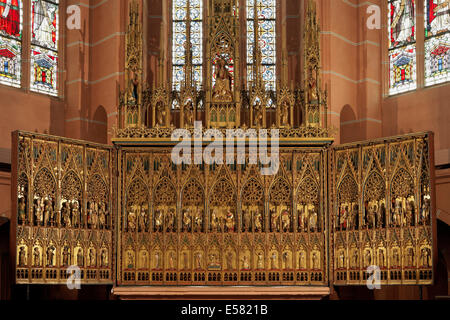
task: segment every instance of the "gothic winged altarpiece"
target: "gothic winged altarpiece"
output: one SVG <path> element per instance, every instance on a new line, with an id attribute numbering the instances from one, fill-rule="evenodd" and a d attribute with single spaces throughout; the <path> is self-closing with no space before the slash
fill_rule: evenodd
<path id="1" fill-rule="evenodd" d="M 194 79 L 189 31 L 185 47 L 185 78 L 177 92 L 164 80 L 165 68 L 162 49 L 157 83 L 151 88 L 143 81 L 142 14 L 138 1 L 131 1 L 126 39 L 125 88 L 120 94 L 118 120 L 112 147 L 24 132 L 13 133 L 13 206 L 14 218 L 12 240 L 17 283 L 66 283 L 68 265 L 80 266 L 82 283 L 108 283 L 117 286 L 297 286 L 366 285 L 368 266 L 379 266 L 381 284 L 432 284 L 436 249 L 434 201 L 433 133 L 421 133 L 332 147 L 334 130 L 327 125 L 327 91 L 321 88 L 319 29 L 314 1 L 308 0 L 305 18 L 304 51 L 304 80 L 296 89 L 288 86 L 286 49 L 284 38 L 280 80 L 275 90 L 267 88 L 262 77 L 258 6 L 254 6 L 254 60 L 250 71 L 241 70 L 239 40 L 242 34 L 235 0 L 210 0 L 207 6 L 205 83 L 199 87 Z M 244 154 L 231 153 L 232 162 L 208 164 L 196 161 L 205 151 L 207 139 L 190 155 L 191 163 L 174 164 L 170 154 L 177 143 L 170 138 L 176 128 L 184 128 L 194 137 L 202 136 L 208 128 L 224 134 L 227 129 L 267 129 L 271 138 L 273 128 L 279 131 L 279 168 L 273 175 L 262 175 L 262 162 L 252 163 L 253 154 L 246 148 Z M 253 73 L 251 82 L 244 91 L 240 73 Z M 186 27 L 190 29 L 190 11 L 188 3 Z M 195 127 L 195 121 L 202 121 L 204 129 Z"/>

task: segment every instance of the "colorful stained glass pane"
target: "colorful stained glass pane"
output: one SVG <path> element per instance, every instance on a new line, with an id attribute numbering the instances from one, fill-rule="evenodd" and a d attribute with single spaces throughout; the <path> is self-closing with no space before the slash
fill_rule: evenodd
<path id="1" fill-rule="evenodd" d="M 388 19 L 389 23 L 388 27 L 389 31 L 389 48 L 394 48 L 406 45 L 415 42 L 416 38 L 415 26 L 416 6 L 415 0 L 388 0 L 389 14 Z"/>
<path id="2" fill-rule="evenodd" d="M 450 33 L 447 33 L 441 36 L 436 36 L 426 40 L 425 45 L 425 85 L 428 86 L 445 82 L 450 81 Z"/>
<path id="3" fill-rule="evenodd" d="M 446 0 L 425 0 L 425 35 L 427 38 L 429 37 L 438 35 L 448 31 L 450 31 L 450 1 Z"/>
<path id="4" fill-rule="evenodd" d="M 32 35 L 31 40 L 32 44 L 49 49 L 57 51 L 58 47 L 58 1 L 32 0 Z"/>
<path id="5" fill-rule="evenodd" d="M 31 45 L 30 76 L 31 80 L 30 87 L 32 91 L 53 95 L 57 96 L 58 68 L 59 16 L 59 0 L 31 0 Z"/>
<path id="6" fill-rule="evenodd" d="M 389 94 L 392 95 L 417 89 L 416 68 L 416 30 L 415 26 L 416 16 L 416 0 L 388 0 L 388 21 L 389 43 L 389 73 L 390 77 Z"/>
<path id="7" fill-rule="evenodd" d="M 193 77 L 197 86 L 201 86 L 202 80 L 203 46 L 202 41 L 202 1 L 200 0 L 173 0 L 172 17 L 173 21 L 172 26 L 173 37 L 172 44 L 172 86 L 174 90 L 180 90 L 182 82 L 184 81 L 185 73 L 184 67 L 186 63 L 185 58 L 187 24 L 188 2 L 189 1 L 189 14 L 191 21 L 190 29 L 191 28 L 190 36 L 191 38 L 192 61 L 194 68 Z"/>
<path id="8" fill-rule="evenodd" d="M 31 51 L 31 90 L 38 92 L 56 96 L 57 94 L 58 68 L 57 69 L 58 61 L 58 57 L 54 51 L 34 46 L 32 46 Z"/>
<path id="9" fill-rule="evenodd" d="M 416 89 L 416 50 L 415 45 L 410 45 L 402 48 L 391 50 L 389 55 L 390 65 L 390 88 L 389 92 L 391 95 L 409 91 Z"/>
<path id="10" fill-rule="evenodd" d="M 259 20 L 259 46 L 262 54 L 261 61 L 263 68 L 263 80 L 265 81 L 267 89 L 275 89 L 276 77 L 276 0 L 256 0 L 256 7 Z M 254 41 L 254 10 L 255 0 L 247 0 L 247 79 L 250 84 L 252 80 L 252 72 L 254 55 L 253 51 Z"/>
<path id="11" fill-rule="evenodd" d="M 22 48 L 21 43 L 22 37 L 23 15 L 22 1 L 18 0 L 0 0 L 0 83 L 3 84 L 16 87 L 20 87 L 21 75 L 21 52 Z"/>
<path id="12" fill-rule="evenodd" d="M 450 81 L 450 1 L 446 0 L 425 0 L 424 9 L 425 7 L 425 85 L 428 86 Z"/>

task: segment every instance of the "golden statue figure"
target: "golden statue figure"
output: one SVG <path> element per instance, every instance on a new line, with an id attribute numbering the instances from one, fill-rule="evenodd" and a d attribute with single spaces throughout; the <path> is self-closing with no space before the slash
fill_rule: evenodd
<path id="1" fill-rule="evenodd" d="M 271 269 L 277 269 L 278 267 L 277 256 L 276 252 L 273 252 L 271 256 Z"/>
<path id="2" fill-rule="evenodd" d="M 358 254 L 358 250 L 354 250 L 353 255 L 353 260 L 352 267 L 356 267 L 358 266 L 359 258 Z"/>
<path id="3" fill-rule="evenodd" d="M 162 231 L 163 223 L 163 211 L 161 208 L 160 210 L 156 210 L 155 215 L 155 231 Z"/>
<path id="4" fill-rule="evenodd" d="M 264 265 L 263 256 L 262 252 L 259 252 L 257 256 L 257 268 L 260 269 L 264 269 Z"/>
<path id="5" fill-rule="evenodd" d="M 96 266 L 96 259 L 95 252 L 93 248 L 90 248 L 88 253 L 89 261 L 89 266 L 92 267 Z"/>
<path id="6" fill-rule="evenodd" d="M 55 247 L 53 246 L 51 246 L 47 248 L 47 266 L 52 267 L 53 265 L 53 259 L 55 251 Z"/>
<path id="7" fill-rule="evenodd" d="M 79 248 L 77 252 L 77 266 L 83 267 L 84 265 L 84 260 L 83 249 L 81 248 Z"/>
<path id="8" fill-rule="evenodd" d="M 249 259 L 248 261 L 248 256 L 246 255 L 244 255 L 242 261 L 242 269 L 245 270 L 249 270 L 250 268 Z"/>
<path id="9" fill-rule="evenodd" d="M 191 212 L 189 208 L 188 207 L 185 211 L 184 209 L 183 218 L 183 231 L 190 231 L 191 227 L 191 220 L 192 222 L 191 216 Z"/>
<path id="10" fill-rule="evenodd" d="M 289 104 L 287 100 L 284 100 L 281 105 L 280 112 L 280 122 L 281 126 L 289 126 L 289 121 L 288 123 L 289 115 Z"/>
<path id="11" fill-rule="evenodd" d="M 380 267 L 385 267 L 385 255 L 383 250 L 381 248 L 379 251 L 379 262 L 378 262 Z"/>
<path id="12" fill-rule="evenodd" d="M 169 255 L 169 264 L 168 268 L 171 269 L 175 269 L 175 265 L 176 261 L 175 253 L 174 252 L 170 252 Z"/>
<path id="13" fill-rule="evenodd" d="M 160 257 L 159 252 L 155 252 L 154 259 L 154 268 L 156 269 L 160 269 Z"/>
<path id="14" fill-rule="evenodd" d="M 99 227 L 102 229 L 106 228 L 106 219 L 105 204 L 103 202 L 100 204 L 99 213 Z"/>
<path id="15" fill-rule="evenodd" d="M 364 257 L 365 261 L 365 267 L 367 267 L 371 265 L 372 263 L 372 254 L 370 250 L 366 250 L 365 253 Z"/>
<path id="16" fill-rule="evenodd" d="M 255 231 L 261 232 L 262 230 L 262 214 L 258 211 L 256 211 L 254 218 Z"/>
<path id="17" fill-rule="evenodd" d="M 284 269 L 289 270 L 291 268 L 290 265 L 289 252 L 285 252 L 284 251 L 283 256 Z"/>
<path id="18" fill-rule="evenodd" d="M 219 218 L 218 215 L 217 210 L 218 209 L 214 208 L 211 215 L 211 227 L 213 232 L 214 232 L 218 231 L 219 227 L 219 223 L 218 222 Z"/>
<path id="19" fill-rule="evenodd" d="M 318 102 L 317 87 L 317 82 L 315 76 L 315 75 L 312 69 L 309 69 L 308 74 L 308 86 L 307 90 L 308 98 L 307 102 L 310 103 L 316 103 Z"/>
<path id="20" fill-rule="evenodd" d="M 251 213 L 249 209 L 244 209 L 243 212 L 243 231 L 251 232 Z"/>
<path id="21" fill-rule="evenodd" d="M 39 247 L 35 247 L 33 250 L 33 266 L 36 267 L 40 267 L 41 263 L 40 262 L 40 251 Z"/>
<path id="22" fill-rule="evenodd" d="M 262 126 L 263 124 L 263 108 L 260 100 L 257 100 L 255 104 L 253 109 L 254 115 L 254 126 L 258 128 Z"/>
<path id="23" fill-rule="evenodd" d="M 196 208 L 194 214 L 193 220 L 194 224 L 194 232 L 201 232 L 202 226 L 202 221 L 203 223 L 202 217 L 202 213 L 200 209 Z"/>
<path id="24" fill-rule="evenodd" d="M 42 197 L 39 201 L 39 199 L 35 199 L 34 206 L 35 222 L 36 225 L 43 225 L 43 212 L 44 200 Z"/>
<path id="25" fill-rule="evenodd" d="M 271 226 L 272 232 L 278 232 L 279 230 L 279 213 L 277 213 L 276 209 L 272 209 L 271 212 Z"/>
<path id="26" fill-rule="evenodd" d="M 304 269 L 306 268 L 306 264 L 305 253 L 302 249 L 302 251 L 300 251 L 299 256 L 299 267 L 300 269 Z"/>
<path id="27" fill-rule="evenodd" d="M 312 257 L 313 270 L 314 269 L 319 269 L 320 261 L 320 259 L 316 252 L 313 252 Z"/>
<path id="28" fill-rule="evenodd" d="M 65 266 L 69 266 L 70 264 L 70 250 L 67 244 L 65 246 L 64 244 L 62 255 L 62 265 Z"/>
<path id="29" fill-rule="evenodd" d="M 227 270 L 233 270 L 233 254 L 232 252 L 228 252 L 226 256 L 226 260 Z"/>
<path id="30" fill-rule="evenodd" d="M 234 219 L 234 215 L 230 209 L 227 209 L 226 218 L 225 216 L 227 231 L 234 231 L 234 226 L 235 224 Z"/>
<path id="31" fill-rule="evenodd" d="M 189 100 L 184 107 L 183 111 L 184 113 L 184 125 L 187 127 L 192 127 L 194 123 L 194 112 L 193 107 L 192 100 Z"/>
<path id="32" fill-rule="evenodd" d="M 79 212 L 78 203 L 79 202 L 75 201 L 71 204 L 72 214 L 72 226 L 74 227 L 78 227 L 80 223 L 80 217 Z"/>
<path id="33" fill-rule="evenodd" d="M 216 64 L 216 73 L 215 71 L 216 81 L 213 90 L 213 99 L 225 102 L 229 102 L 232 101 L 232 97 L 231 86 L 232 77 L 226 66 L 226 60 L 219 58 Z"/>
<path id="34" fill-rule="evenodd" d="M 174 231 L 175 231 L 175 209 L 171 208 L 168 210 L 167 223 L 167 231 L 171 232 Z"/>
<path id="35" fill-rule="evenodd" d="M 128 213 L 128 217 L 127 221 L 128 227 L 128 231 L 134 231 L 136 227 L 136 217 L 135 213 L 134 208 L 128 208 L 131 209 Z"/>
<path id="36" fill-rule="evenodd" d="M 160 102 L 158 102 L 156 108 L 156 126 L 163 127 L 165 124 L 166 115 L 166 111 L 162 103 Z"/>
<path id="37" fill-rule="evenodd" d="M 101 252 L 100 261 L 100 266 L 102 267 L 106 267 L 108 266 L 107 257 L 107 250 L 103 248 Z"/>
<path id="38" fill-rule="evenodd" d="M 196 269 L 202 269 L 202 264 L 201 259 L 202 261 L 202 256 L 201 252 L 197 252 L 195 256 L 196 262 Z"/>
<path id="39" fill-rule="evenodd" d="M 422 266 L 425 267 L 430 267 L 431 255 L 430 249 L 429 249 L 425 247 L 421 249 Z"/>
<path id="40" fill-rule="evenodd" d="M 21 246 L 18 253 L 19 257 L 19 261 L 18 265 L 21 267 L 23 267 L 27 265 L 27 261 L 25 248 L 22 246 Z"/>
<path id="41" fill-rule="evenodd" d="M 341 250 L 339 255 L 338 266 L 340 268 L 344 268 L 345 264 L 345 255 L 343 250 Z"/>
<path id="42" fill-rule="evenodd" d="M 129 83 L 128 90 L 129 88 L 128 95 L 128 102 L 131 104 L 137 104 L 138 102 L 138 87 L 139 83 L 138 74 L 132 70 L 130 68 L 129 73 Z"/>
<path id="43" fill-rule="evenodd" d="M 282 228 L 284 232 L 288 232 L 290 229 L 290 225 L 291 221 L 289 211 L 287 210 L 283 210 L 281 216 L 282 224 Z"/>
<path id="44" fill-rule="evenodd" d="M 147 268 L 148 262 L 148 258 L 146 249 L 145 251 L 144 249 L 141 253 L 141 268 Z"/>
<path id="45" fill-rule="evenodd" d="M 394 248 L 393 251 L 393 265 L 395 266 L 399 266 L 400 264 L 399 253 L 397 248 Z"/>
<path id="46" fill-rule="evenodd" d="M 22 224 L 26 223 L 27 219 L 26 218 L 26 207 L 25 198 L 23 197 L 21 197 L 19 201 L 18 207 L 18 211 L 19 223 Z"/>

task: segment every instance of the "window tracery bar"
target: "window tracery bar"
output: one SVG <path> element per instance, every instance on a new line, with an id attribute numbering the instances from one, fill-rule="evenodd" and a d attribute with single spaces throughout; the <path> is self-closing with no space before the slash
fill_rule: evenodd
<path id="1" fill-rule="evenodd" d="M 259 19 L 259 25 L 260 45 L 262 57 L 261 58 L 263 78 L 267 89 L 275 90 L 276 86 L 276 19 L 277 15 L 276 6 L 276 0 L 256 0 L 257 11 Z M 253 80 L 252 77 L 254 37 L 254 10 L 255 0 L 247 0 L 247 79 L 249 83 Z"/>
<path id="2" fill-rule="evenodd" d="M 191 41 L 193 72 L 193 79 L 198 88 L 202 83 L 203 46 L 202 40 L 203 34 L 203 7 L 202 0 L 178 0 L 173 0 L 172 17 L 172 32 L 173 36 L 172 51 L 172 85 L 173 89 L 179 91 L 182 83 L 185 78 L 185 67 L 186 63 L 185 58 L 187 24 L 188 16 L 188 1 L 189 1 L 189 9 L 191 22 L 191 31 L 190 35 Z"/>

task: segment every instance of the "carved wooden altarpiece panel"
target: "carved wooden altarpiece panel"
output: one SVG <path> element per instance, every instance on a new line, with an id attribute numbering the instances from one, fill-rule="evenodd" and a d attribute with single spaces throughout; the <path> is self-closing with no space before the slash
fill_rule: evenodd
<path id="1" fill-rule="evenodd" d="M 13 132 L 12 189 L 12 220 L 11 243 L 17 283 L 66 284 L 68 277 L 73 273 L 66 270 L 71 266 L 78 266 L 80 274 L 76 277 L 83 283 L 112 283 L 114 260 L 113 249 L 115 218 L 115 209 L 112 197 L 113 188 L 112 171 L 115 154 L 112 147 L 57 137 L 23 132 Z"/>

